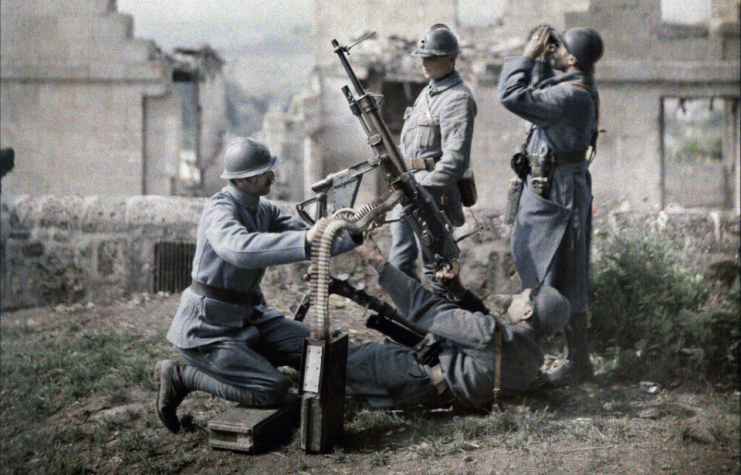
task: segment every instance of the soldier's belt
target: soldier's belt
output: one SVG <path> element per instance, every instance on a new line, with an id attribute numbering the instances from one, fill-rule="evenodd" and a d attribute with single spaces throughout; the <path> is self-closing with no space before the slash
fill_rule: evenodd
<path id="1" fill-rule="evenodd" d="M 404 161 L 408 170 L 425 170 L 430 171 L 434 169 L 436 163 L 439 159 L 430 157 L 426 158 L 408 158 L 404 159 Z"/>
<path id="2" fill-rule="evenodd" d="M 574 163 L 578 163 L 586 159 L 587 155 L 587 149 L 568 153 L 555 153 L 555 165 Z"/>
<path id="3" fill-rule="evenodd" d="M 212 286 L 198 282 L 193 281 L 190 288 L 193 292 L 199 295 L 216 300 L 235 305 L 250 306 L 256 306 L 262 304 L 264 300 L 262 293 L 252 292 L 243 292 Z"/>

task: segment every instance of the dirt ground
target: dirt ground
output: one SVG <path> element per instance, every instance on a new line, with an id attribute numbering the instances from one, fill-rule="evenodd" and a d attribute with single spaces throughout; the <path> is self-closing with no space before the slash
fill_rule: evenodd
<path id="1" fill-rule="evenodd" d="M 56 411 L 44 420 L 29 423 L 16 419 L 11 397 L 3 391 L 2 426 L 3 473 L 121 473 L 388 474 L 506 474 L 510 473 L 619 474 L 659 473 L 674 474 L 706 474 L 739 473 L 739 392 L 717 392 L 690 375 L 667 388 L 637 382 L 605 383 L 599 374 L 595 382 L 581 386 L 540 392 L 505 402 L 505 412 L 482 416 L 455 416 L 447 413 L 383 414 L 359 408 L 346 417 L 346 435 L 332 455 L 309 455 L 300 450 L 295 431 L 287 440 L 256 456 L 209 449 L 207 422 L 230 405 L 201 394 L 189 395 L 178 413 L 185 419 L 185 430 L 179 435 L 170 434 L 159 423 L 154 412 L 154 384 L 133 384 L 113 399 L 103 391 L 77 395 L 73 404 Z M 160 342 L 165 356 L 176 357 L 164 336 L 178 304 L 179 295 L 141 295 L 109 304 L 80 304 L 5 312 L 2 316 L 4 369 L 12 367 L 23 352 L 9 339 L 20 326 L 27 330 L 28 343 L 59 337 L 74 323 L 74 331 L 131 332 Z M 363 326 L 362 309 L 345 300 L 332 300 L 334 325 L 348 332 L 352 340 L 379 339 L 378 335 Z M 50 426 L 75 429 L 77 435 L 61 439 L 50 453 L 38 448 L 25 448 L 21 440 L 37 433 L 40 438 Z M 264 289 L 271 304 L 286 311 L 298 301 L 302 286 L 282 286 Z"/>

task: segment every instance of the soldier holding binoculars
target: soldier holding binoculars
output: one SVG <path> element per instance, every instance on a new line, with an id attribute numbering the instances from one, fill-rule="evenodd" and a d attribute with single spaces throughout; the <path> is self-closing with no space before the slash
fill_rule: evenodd
<path id="1" fill-rule="evenodd" d="M 603 54 L 603 41 L 595 29 L 573 28 L 560 34 L 547 26 L 539 26 L 532 34 L 521 57 L 508 58 L 504 63 L 499 84 L 499 99 L 506 108 L 532 124 L 522 151 L 513 160 L 513 167 L 524 183 L 512 235 L 512 249 L 518 273 L 526 289 L 548 284 L 559 290 L 570 301 L 571 313 L 565 332 L 568 349 L 566 360 L 548 374 L 551 382 L 557 385 L 591 378 L 593 373 L 586 336 L 587 318 L 588 257 L 591 231 L 591 178 L 588 167 L 596 147 L 599 112 L 599 98 L 593 75 L 595 64 Z"/>

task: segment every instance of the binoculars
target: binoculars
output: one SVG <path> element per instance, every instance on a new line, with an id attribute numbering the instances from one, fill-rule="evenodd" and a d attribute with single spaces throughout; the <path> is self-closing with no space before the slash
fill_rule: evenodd
<path id="1" fill-rule="evenodd" d="M 546 33 L 547 37 L 547 44 L 556 46 L 557 48 L 560 44 L 559 40 L 555 34 L 555 30 L 551 27 L 547 25 L 545 25 L 548 29 Z"/>

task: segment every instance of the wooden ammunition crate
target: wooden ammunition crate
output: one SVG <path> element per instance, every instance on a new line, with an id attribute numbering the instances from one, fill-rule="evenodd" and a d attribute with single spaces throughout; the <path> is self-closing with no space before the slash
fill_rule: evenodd
<path id="1" fill-rule="evenodd" d="M 236 406 L 228 410 L 209 421 L 208 426 L 210 433 L 209 446 L 214 449 L 228 450 L 247 453 L 254 453 L 258 452 L 267 446 L 273 445 L 287 438 L 292 428 L 297 426 L 299 422 L 299 411 L 300 399 L 292 393 L 289 402 L 279 408 L 263 409 Z"/>

